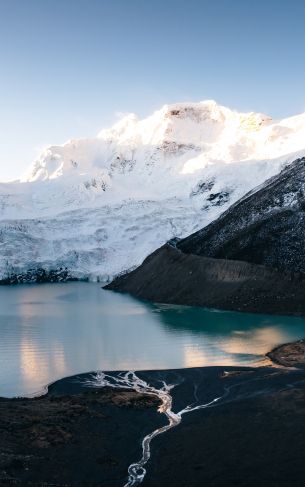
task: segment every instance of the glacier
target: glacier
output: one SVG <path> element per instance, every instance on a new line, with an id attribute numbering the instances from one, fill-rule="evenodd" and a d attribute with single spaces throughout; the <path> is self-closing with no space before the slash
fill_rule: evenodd
<path id="1" fill-rule="evenodd" d="M 210 223 L 232 204 L 296 159 L 305 155 L 305 113 L 278 121 L 259 113 L 240 113 L 209 100 L 197 103 L 181 103 L 166 105 L 142 121 L 133 114 L 125 116 L 111 128 L 103 130 L 95 137 L 71 140 L 62 145 L 47 147 L 19 181 L 0 184 L 0 282 L 36 282 L 42 274 L 49 280 L 84 279 L 107 282 L 114 277 L 139 265 L 147 255 L 173 237 L 184 237 Z"/>

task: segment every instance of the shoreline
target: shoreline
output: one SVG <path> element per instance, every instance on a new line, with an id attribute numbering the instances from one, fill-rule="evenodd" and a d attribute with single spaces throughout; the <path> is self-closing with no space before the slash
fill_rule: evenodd
<path id="1" fill-rule="evenodd" d="M 283 347 L 291 352 L 294 344 L 285 344 L 272 350 L 267 356 L 276 363 L 259 367 L 230 367 L 220 366 L 136 372 L 139 377 L 155 387 L 160 387 L 160 381 L 176 385 L 171 391 L 174 412 L 191 404 L 212 403 L 211 407 L 192 411 L 183 417 L 181 424 L 154 439 L 143 485 L 165 487 L 197 487 L 205 482 L 208 486 L 223 487 L 236 485 L 236 475 L 247 480 L 238 485 L 252 486 L 264 483 L 273 486 L 289 486 L 288 481 L 282 479 L 281 469 L 270 476 L 270 462 L 279 461 L 280 456 L 293 454 L 303 478 L 305 471 L 300 453 L 305 446 L 305 434 L 295 437 L 305 421 L 305 368 L 277 367 L 275 354 L 281 354 Z M 49 385 L 46 394 L 32 398 L 0 398 L 0 485 L 43 486 L 98 486 L 117 487 L 126 483 L 129 464 L 140 459 L 143 436 L 168 423 L 166 417 L 156 411 L 161 403 L 157 397 L 122 388 L 83 386 L 94 376 L 92 372 L 64 378 Z M 258 447 L 264 451 L 264 457 L 252 458 L 253 469 L 247 462 L 249 447 L 253 456 Z M 222 460 L 214 451 L 226 451 L 230 459 Z M 294 346 L 305 350 L 305 341 L 298 341 Z M 109 372 L 109 376 L 117 377 L 120 372 Z M 216 397 L 221 399 L 217 404 L 212 404 Z M 273 451 L 267 446 L 270 441 L 273 445 Z M 82 474 L 77 473 L 80 463 Z M 291 447 L 292 435 L 295 444 Z"/>
<path id="2" fill-rule="evenodd" d="M 305 281 L 305 274 L 298 272 L 282 271 L 264 265 L 251 263 L 245 261 L 207 257 L 190 253 L 186 253 L 171 244 L 167 243 L 149 255 L 142 264 L 132 271 L 117 277 L 110 283 L 104 286 L 104 289 L 126 293 L 132 296 L 152 302 L 213 308 L 230 311 L 277 315 L 298 316 L 305 316 L 305 293 L 302 285 Z"/>

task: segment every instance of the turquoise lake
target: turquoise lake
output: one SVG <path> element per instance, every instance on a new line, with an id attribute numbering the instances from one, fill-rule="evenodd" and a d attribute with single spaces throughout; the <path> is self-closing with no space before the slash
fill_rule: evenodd
<path id="1" fill-rule="evenodd" d="M 96 370 L 125 370 L 162 369 L 217 365 L 260 365 L 266 363 L 264 354 L 276 345 L 305 337 L 305 318 L 235 313 L 182 306 L 152 304 L 137 300 L 129 296 L 102 290 L 99 283 L 75 283 L 8 286 L 1 286 L 0 291 L 0 396 L 28 395 L 38 393 L 49 383 L 65 376 Z"/>

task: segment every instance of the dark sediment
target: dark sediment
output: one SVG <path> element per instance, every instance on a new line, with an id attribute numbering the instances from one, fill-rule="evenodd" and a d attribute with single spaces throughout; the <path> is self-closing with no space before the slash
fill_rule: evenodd
<path id="1" fill-rule="evenodd" d="M 145 483 L 146 487 L 164 486 L 171 487 L 230 487 L 236 486 L 247 487 L 281 487 L 302 486 L 305 470 L 303 453 L 305 444 L 305 393 L 303 389 L 298 388 L 258 397 L 253 397 L 224 405 L 187 416 L 179 428 L 172 430 L 162 438 L 157 438 L 154 446 L 152 459 Z"/>
<path id="2" fill-rule="evenodd" d="M 153 253 L 135 270 L 125 275 L 119 277 L 104 288 L 129 293 L 140 298 L 163 303 L 171 303 L 195 306 L 200 306 L 230 310 L 266 313 L 298 315 L 305 315 L 305 275 L 301 273 L 294 273 L 287 271 L 279 271 L 265 266 L 252 264 L 246 262 L 212 258 L 184 253 L 168 244 Z"/>
<path id="3" fill-rule="evenodd" d="M 123 390 L 84 388 L 72 378 L 60 381 L 51 386 L 48 395 L 39 398 L 29 399 L 0 399 L 0 485 L 35 486 L 114 486 L 123 485 L 127 475 L 127 469 L 130 463 L 141 455 L 141 441 L 143 433 L 164 423 L 164 418 L 157 413 L 158 400 L 153 397 Z"/>
<path id="4" fill-rule="evenodd" d="M 183 416 L 182 423 L 176 428 L 154 439 L 151 445 L 152 456 L 147 466 L 147 473 L 142 487 L 200 487 L 204 485 L 211 487 L 256 486 L 281 487 L 302 486 L 305 473 L 304 457 L 305 439 L 305 370 L 274 369 L 270 367 L 252 368 L 208 367 L 181 370 L 142 372 L 137 374 L 155 386 L 162 380 L 177 385 L 172 391 L 174 411 L 179 411 L 188 404 L 206 403 L 228 391 L 225 399 L 213 408 L 197 410 Z M 44 397 L 33 399 L 0 399 L 0 485 L 40 486 L 96 486 L 119 487 L 126 483 L 128 465 L 141 457 L 141 441 L 144 435 L 165 423 L 165 417 L 157 413 L 158 400 L 150 396 L 122 390 L 85 388 L 72 377 L 55 383 Z"/>

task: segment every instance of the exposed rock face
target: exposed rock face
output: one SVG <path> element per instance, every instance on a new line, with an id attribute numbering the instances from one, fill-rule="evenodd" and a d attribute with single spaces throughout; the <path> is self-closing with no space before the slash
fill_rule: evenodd
<path id="1" fill-rule="evenodd" d="M 149 256 L 138 269 L 115 280 L 106 288 L 128 292 L 142 298 L 160 302 L 204 306 L 224 309 L 287 314 L 305 314 L 305 158 L 300 158 L 278 175 L 266 182 L 263 186 L 242 198 L 213 223 L 183 240 L 176 240 L 158 250 Z"/>
<path id="2" fill-rule="evenodd" d="M 253 263 L 266 265 L 279 269 L 305 273 L 305 158 L 300 158 L 285 169 L 278 175 L 269 180 L 259 189 L 250 193 L 233 205 L 215 221 L 201 230 L 177 243 L 177 247 L 184 252 L 216 258 L 241 260 Z"/>

